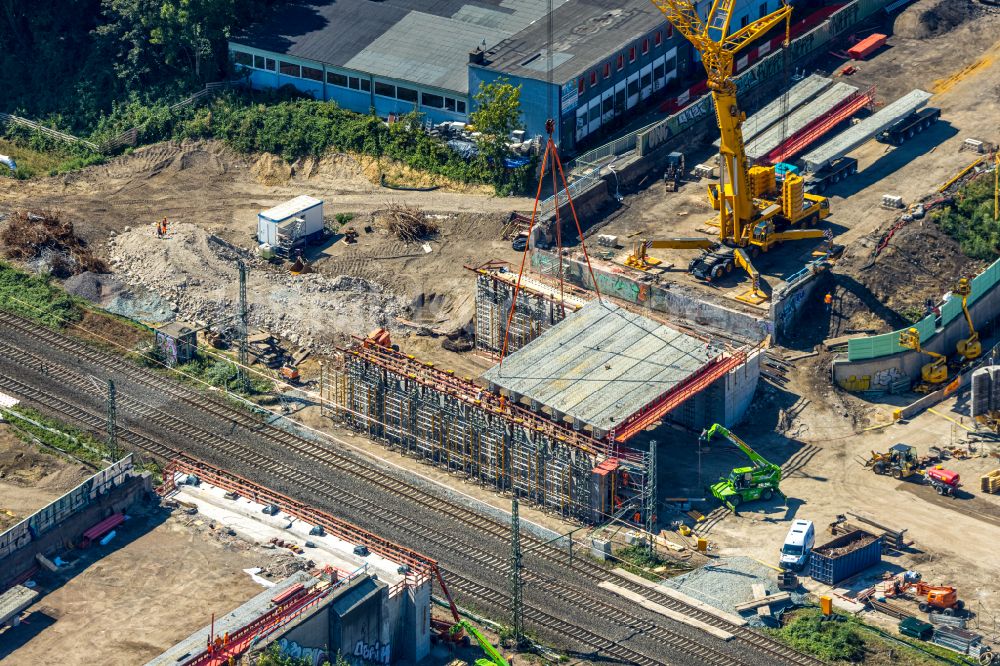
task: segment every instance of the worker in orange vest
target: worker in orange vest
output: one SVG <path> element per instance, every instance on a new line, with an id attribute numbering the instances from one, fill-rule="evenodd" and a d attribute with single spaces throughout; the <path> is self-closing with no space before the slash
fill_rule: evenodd
<path id="1" fill-rule="evenodd" d="M 832 294 L 828 292 L 824 297 L 824 301 L 826 312 L 830 312 L 832 308 Z"/>
<path id="2" fill-rule="evenodd" d="M 165 237 L 167 234 L 167 219 L 165 216 L 160 223 L 160 231 L 159 233 L 160 237 Z"/>

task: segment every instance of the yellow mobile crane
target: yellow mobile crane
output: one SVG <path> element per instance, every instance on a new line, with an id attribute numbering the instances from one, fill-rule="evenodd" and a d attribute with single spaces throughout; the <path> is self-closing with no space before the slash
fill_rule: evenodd
<path id="1" fill-rule="evenodd" d="M 957 346 L 958 353 L 966 360 L 973 360 L 979 357 L 982 352 L 982 347 L 980 342 L 978 332 L 975 330 L 967 305 L 968 298 L 971 293 L 971 281 L 967 278 L 961 278 L 953 289 L 954 294 L 961 297 L 963 312 L 969 328 L 970 333 L 969 337 L 958 341 Z"/>
<path id="2" fill-rule="evenodd" d="M 948 379 L 947 357 L 941 354 L 922 349 L 919 332 L 915 327 L 900 331 L 899 345 L 930 356 L 934 359 L 921 367 L 921 379 L 928 384 L 940 384 Z"/>
<path id="3" fill-rule="evenodd" d="M 786 21 L 786 41 L 792 7 L 788 5 L 729 34 L 735 0 L 714 0 L 705 20 L 700 19 L 694 0 L 651 0 L 673 26 L 688 39 L 701 55 L 713 101 L 720 134 L 720 183 L 709 185 L 709 197 L 713 208 L 719 211 L 717 240 L 706 238 L 681 238 L 639 241 L 624 264 L 644 271 L 660 262 L 646 253 L 651 248 L 703 249 L 702 255 L 691 262 L 688 270 L 697 277 L 707 280 L 717 279 L 732 271 L 734 265 L 747 266 L 750 262 L 737 260 L 733 248 L 747 248 L 750 259 L 784 241 L 824 237 L 820 230 L 788 230 L 793 225 L 812 226 L 829 215 L 829 202 L 826 198 L 805 193 L 802 178 L 789 173 L 778 192 L 774 167 L 750 167 L 745 152 L 741 127 L 747 116 L 738 106 L 736 85 L 732 77 L 735 56 L 754 39 L 782 22 Z M 755 286 L 752 293 L 762 293 Z"/>

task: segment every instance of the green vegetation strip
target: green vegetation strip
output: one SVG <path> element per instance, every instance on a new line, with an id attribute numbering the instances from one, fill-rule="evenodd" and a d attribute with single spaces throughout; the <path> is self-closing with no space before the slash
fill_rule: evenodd
<path id="1" fill-rule="evenodd" d="M 875 663 L 903 663 L 914 666 L 922 666 L 943 663 L 964 665 L 974 663 L 953 652 L 929 643 L 915 642 L 888 634 L 863 622 L 853 615 L 836 614 L 826 619 L 818 608 L 807 608 L 787 614 L 788 619 L 780 629 L 764 629 L 768 634 L 780 640 L 797 650 L 835 664 L 859 663 L 871 660 Z"/>
<path id="2" fill-rule="evenodd" d="M 0 262 L 0 309 L 7 311 L 32 320 L 54 329 L 58 329 L 69 323 L 79 321 L 83 312 L 76 300 L 60 288 L 52 283 L 50 278 L 31 275 L 7 263 Z"/>
<path id="3" fill-rule="evenodd" d="M 962 186 L 953 203 L 931 213 L 931 218 L 948 234 L 959 242 L 962 252 L 972 258 L 990 261 L 994 260 L 1000 252 L 1000 222 L 994 221 L 994 174 L 986 173 Z"/>

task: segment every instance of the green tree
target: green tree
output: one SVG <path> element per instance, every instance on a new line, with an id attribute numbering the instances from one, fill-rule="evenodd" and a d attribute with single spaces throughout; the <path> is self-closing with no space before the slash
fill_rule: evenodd
<path id="1" fill-rule="evenodd" d="M 510 84 L 508 79 L 502 77 L 490 83 L 481 83 L 478 92 L 474 95 L 475 109 L 470 115 L 470 120 L 477 131 L 481 132 L 480 143 L 482 149 L 489 155 L 505 156 L 507 152 L 506 146 L 512 132 L 523 127 L 520 101 L 521 87 Z"/>

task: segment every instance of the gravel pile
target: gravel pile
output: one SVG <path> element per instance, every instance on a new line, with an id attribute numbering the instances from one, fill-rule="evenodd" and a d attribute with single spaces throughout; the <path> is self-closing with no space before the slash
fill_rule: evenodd
<path id="1" fill-rule="evenodd" d="M 663 585 L 676 589 L 724 611 L 736 613 L 735 605 L 754 600 L 753 584 L 764 584 L 767 594 L 779 593 L 775 571 L 749 557 L 732 557 L 720 559 L 713 563 L 664 581 Z M 757 617 L 755 612 L 742 614 L 750 621 Z M 792 597 L 793 602 L 799 601 L 798 595 L 793 592 Z"/>
<path id="2" fill-rule="evenodd" d="M 251 326 L 268 331 L 293 343 L 312 347 L 318 351 L 328 351 L 352 335 L 362 335 L 379 326 L 392 327 L 397 316 L 406 316 L 409 311 L 404 300 L 383 290 L 381 285 L 358 277 L 346 275 L 329 277 L 316 273 L 295 276 L 250 255 L 243 257 L 249 266 L 248 293 Z M 171 225 L 167 239 L 157 239 L 149 228 L 128 230 L 108 241 L 108 252 L 116 276 L 127 285 L 143 288 L 156 295 L 182 319 L 195 322 L 219 323 L 233 320 L 237 311 L 238 287 L 237 251 L 213 241 L 211 236 L 197 225 L 180 223 Z"/>

